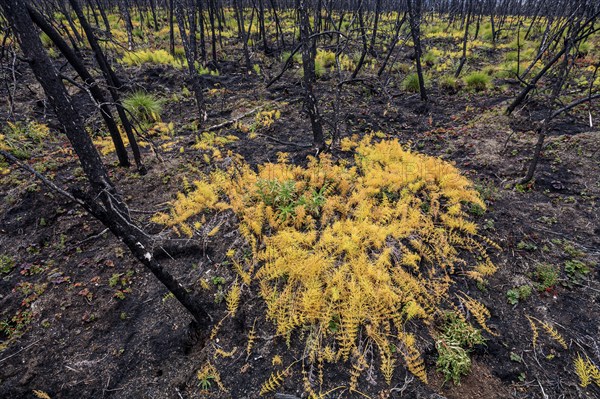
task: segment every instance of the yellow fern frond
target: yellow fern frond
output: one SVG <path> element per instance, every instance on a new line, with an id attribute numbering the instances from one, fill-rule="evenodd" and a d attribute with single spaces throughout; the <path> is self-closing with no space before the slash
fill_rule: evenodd
<path id="1" fill-rule="evenodd" d="M 589 373 L 591 378 L 598 387 L 600 387 L 600 368 L 599 368 L 588 360 L 588 371 Z"/>
<path id="2" fill-rule="evenodd" d="M 395 359 L 390 356 L 383 356 L 381 360 L 381 371 L 387 384 L 390 385 L 392 380 L 393 374 L 395 367 Z"/>
<path id="3" fill-rule="evenodd" d="M 233 316 L 238 309 L 241 293 L 241 288 L 236 280 L 232 286 L 229 292 L 226 297 L 226 302 L 229 313 Z"/>
<path id="4" fill-rule="evenodd" d="M 281 371 L 277 371 L 271 374 L 268 380 L 261 385 L 260 394 L 262 396 L 268 393 L 274 392 L 282 383 L 288 375 L 288 369 Z"/>
<path id="5" fill-rule="evenodd" d="M 218 357 L 228 358 L 232 357 L 236 352 L 237 351 L 237 347 L 234 347 L 231 351 L 227 352 L 220 348 L 217 348 L 214 353 L 215 357 L 220 356 Z"/>
<path id="6" fill-rule="evenodd" d="M 462 299 L 465 306 L 471 313 L 475 318 L 480 326 L 487 332 L 494 336 L 499 335 L 490 330 L 486 323 L 486 321 L 491 315 L 488 309 L 481 303 L 467 295 L 463 293 Z"/>
<path id="7" fill-rule="evenodd" d="M 233 258 L 232 262 L 234 270 L 235 270 L 242 280 L 242 282 L 248 286 L 251 284 L 251 280 L 252 278 L 250 272 L 245 271 L 242 265 L 234 259 Z"/>
<path id="8" fill-rule="evenodd" d="M 405 360 L 407 365 L 408 370 L 413 374 L 421 381 L 425 384 L 427 384 L 427 376 L 424 363 L 420 353 L 414 346 L 406 346 Z"/>
<path id="9" fill-rule="evenodd" d="M 221 225 L 222 224 L 219 224 L 213 228 L 210 232 L 207 233 L 207 237 L 211 237 L 217 234 L 220 229 Z"/>
<path id="10" fill-rule="evenodd" d="M 206 363 L 201 369 L 197 371 L 197 379 L 200 381 L 208 381 L 212 380 L 217 383 L 220 391 L 227 392 L 227 391 L 221 380 L 220 375 L 216 367 L 210 363 Z"/>
<path id="11" fill-rule="evenodd" d="M 40 399 L 51 399 L 51 397 L 46 392 L 39 390 L 34 390 L 32 391 L 35 396 Z"/>
<path id="12" fill-rule="evenodd" d="M 579 353 L 574 361 L 574 367 L 575 371 L 579 378 L 579 383 L 581 387 L 586 387 L 591 383 L 591 379 L 590 370 L 588 366 L 589 360 L 584 360 Z"/>
<path id="13" fill-rule="evenodd" d="M 558 343 L 566 350 L 568 346 L 565 340 L 556 329 L 547 322 L 541 321 L 540 322 L 540 323 L 543 329 L 547 332 L 549 336 L 555 340 Z"/>
<path id="14" fill-rule="evenodd" d="M 273 356 L 273 357 L 271 362 L 273 366 L 278 366 L 282 364 L 282 360 L 280 356 L 278 355 Z"/>
<path id="15" fill-rule="evenodd" d="M 255 325 L 257 320 L 255 317 L 252 327 L 248 333 L 247 339 L 248 339 L 246 350 L 247 358 L 250 356 L 256 337 Z"/>
<path id="16" fill-rule="evenodd" d="M 539 334 L 538 328 L 537 327 L 534 322 L 534 321 L 530 316 L 526 315 L 526 317 L 528 320 L 530 327 L 532 331 L 532 344 L 534 348 L 535 348 Z"/>
<path id="17" fill-rule="evenodd" d="M 353 353 L 353 357 L 352 368 L 350 371 L 351 378 L 350 381 L 350 389 L 356 389 L 358 385 L 358 379 L 363 371 L 367 368 L 368 364 L 363 354 L 356 349 L 354 349 Z"/>

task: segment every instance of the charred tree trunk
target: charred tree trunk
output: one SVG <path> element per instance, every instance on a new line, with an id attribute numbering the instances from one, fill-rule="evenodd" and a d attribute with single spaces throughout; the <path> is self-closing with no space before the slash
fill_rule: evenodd
<path id="1" fill-rule="evenodd" d="M 183 0 L 176 0 L 175 14 L 181 37 L 188 65 L 188 73 L 189 77 L 195 97 L 201 122 L 203 122 L 206 117 L 204 106 L 203 88 L 198 73 L 195 68 L 193 54 L 185 27 L 184 18 L 184 9 Z"/>
<path id="2" fill-rule="evenodd" d="M 193 5 L 189 9 L 188 14 L 189 36 L 190 46 L 192 54 L 193 59 L 195 62 L 198 58 L 197 46 L 196 33 L 197 24 L 196 17 L 196 9 Z"/>
<path id="3" fill-rule="evenodd" d="M 252 66 L 249 53 L 248 44 L 248 38 L 246 33 L 245 26 L 243 10 L 240 0 L 234 0 L 234 8 L 238 22 L 239 34 L 242 44 L 243 53 L 245 62 L 248 73 L 252 73 Z"/>
<path id="4" fill-rule="evenodd" d="M 374 14 L 375 12 L 374 19 L 373 28 L 369 49 L 370 54 L 374 57 L 378 56 L 377 55 L 375 47 L 377 32 L 378 34 L 378 23 L 379 23 L 381 0 L 376 0 Z"/>
<path id="5" fill-rule="evenodd" d="M 462 54 L 460 60 L 459 65 L 454 75 L 456 79 L 459 77 L 465 64 L 467 60 L 467 52 L 468 36 L 470 23 L 472 12 L 472 2 L 473 1 L 469 0 L 469 4 L 466 18 L 465 29 L 462 44 Z"/>
<path id="6" fill-rule="evenodd" d="M 325 145 L 323 129 L 321 117 L 318 108 L 317 100 L 313 91 L 313 86 L 315 79 L 315 72 L 314 68 L 315 64 L 314 52 L 312 51 L 314 38 L 311 38 L 311 32 L 309 16 L 307 8 L 306 0 L 297 0 L 297 8 L 299 13 L 300 25 L 300 38 L 302 46 L 302 51 L 303 69 L 304 75 L 303 79 L 305 92 L 305 99 L 304 104 L 310 119 L 313 135 L 313 142 L 315 146 L 319 151 L 323 150 Z"/>
<path id="7" fill-rule="evenodd" d="M 119 0 L 118 3 L 119 10 L 123 17 L 125 24 L 128 40 L 128 51 L 132 51 L 134 47 L 133 30 L 133 26 L 130 13 L 128 4 L 127 4 L 126 0 Z"/>
<path id="8" fill-rule="evenodd" d="M 407 0 L 411 36 L 412 36 L 415 54 L 415 60 L 419 85 L 420 96 L 422 101 L 427 101 L 427 97 L 424 79 L 421 62 L 422 50 L 420 39 L 421 9 L 421 0 L 414 0 L 415 4 L 413 8 L 412 0 Z"/>
<path id="9" fill-rule="evenodd" d="M 361 38 L 362 45 L 362 49 L 360 58 L 356 67 L 350 79 L 355 79 L 362 67 L 368 50 L 368 46 L 364 21 L 363 6 L 364 0 L 361 0 L 357 11 L 358 15 L 359 24 L 360 30 L 359 30 Z"/>
<path id="10" fill-rule="evenodd" d="M 77 0 L 69 0 L 69 1 L 75 12 L 86 35 L 90 46 L 108 84 L 108 89 L 117 109 L 118 114 L 131 146 L 135 162 L 140 172 L 145 173 L 146 171 L 141 160 L 140 150 L 130 122 L 121 103 L 117 89 L 122 87 L 122 84 L 110 66 L 99 44 L 78 3 Z"/>
<path id="11" fill-rule="evenodd" d="M 171 55 L 175 55 L 175 47 L 174 26 L 174 0 L 168 0 L 169 2 L 168 14 L 169 22 L 169 46 Z"/>
<path id="12" fill-rule="evenodd" d="M 101 113 L 111 137 L 121 166 L 129 166 L 129 162 L 126 150 L 120 134 L 104 95 L 98 86 L 95 80 L 88 71 L 83 62 L 67 44 L 58 33 L 44 18 L 44 17 L 31 7 L 27 7 L 34 23 L 49 37 L 87 86 L 93 98 L 99 106 Z"/>
<path id="13" fill-rule="evenodd" d="M 96 4 L 104 24 L 106 32 L 110 37 L 111 33 L 110 24 L 108 18 L 104 9 L 100 4 L 99 0 L 96 0 Z"/>
<path id="14" fill-rule="evenodd" d="M 202 4 L 202 0 L 197 0 L 197 6 L 199 18 L 198 19 L 199 23 L 200 43 L 201 58 L 203 63 L 206 63 L 206 45 L 205 30 L 204 13 L 204 9 Z"/>
<path id="15" fill-rule="evenodd" d="M 216 32 L 215 19 L 216 7 L 213 0 L 209 0 L 209 21 L 211 32 L 211 46 L 212 62 L 216 68 L 217 62 L 217 52 L 216 45 L 217 41 Z"/>
<path id="16" fill-rule="evenodd" d="M 149 0 L 150 4 L 151 12 L 153 20 L 153 27 L 155 32 L 159 30 L 157 18 L 156 9 L 155 0 Z"/>
<path id="17" fill-rule="evenodd" d="M 276 0 L 270 0 L 271 8 L 275 21 L 278 40 L 282 41 L 281 42 L 281 49 L 285 48 L 285 38 L 282 27 L 281 26 L 280 21 L 277 10 L 277 5 L 275 1 Z"/>
<path id="18" fill-rule="evenodd" d="M 401 20 L 399 20 L 400 16 L 400 12 L 398 12 L 396 22 L 396 30 L 389 49 L 385 58 L 377 74 L 380 77 L 385 69 L 400 37 L 400 32 L 402 27 L 405 22 L 406 18 L 406 11 L 403 15 Z"/>
<path id="19" fill-rule="evenodd" d="M 43 90 L 77 155 L 90 184 L 90 193 L 81 193 L 75 197 L 79 197 L 79 203 L 102 222 L 118 237 L 123 240 L 134 256 L 146 266 L 174 295 L 179 301 L 194 317 L 201 326 L 207 326 L 210 322 L 210 316 L 173 276 L 168 273 L 156 260 L 150 252 L 152 243 L 147 235 L 129 219 L 126 205 L 121 200 L 108 176 L 97 151 L 85 130 L 83 123 L 42 45 L 36 30 L 31 28 L 33 24 L 25 3 L 20 0 L 1 0 L 0 5 L 5 17 L 9 22 L 26 59 Z"/>
<path id="20" fill-rule="evenodd" d="M 258 0 L 259 10 L 259 35 L 261 36 L 263 44 L 263 50 L 267 55 L 269 52 L 269 50 L 265 25 L 264 0 Z"/>
<path id="21" fill-rule="evenodd" d="M 75 25 L 71 16 L 71 14 L 66 8 L 63 2 L 59 2 L 59 6 L 67 21 L 76 39 L 77 43 L 82 43 L 82 39 L 80 34 Z"/>

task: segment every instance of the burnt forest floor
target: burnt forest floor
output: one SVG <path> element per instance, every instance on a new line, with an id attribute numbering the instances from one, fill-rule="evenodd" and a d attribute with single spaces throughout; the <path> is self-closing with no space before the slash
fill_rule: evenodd
<path id="1" fill-rule="evenodd" d="M 435 350 L 432 343 L 423 351 L 430 381 L 425 386 L 399 368 L 392 384 L 360 382 L 361 390 L 372 397 L 473 398 L 600 398 L 599 387 L 580 388 L 572 363 L 578 352 L 600 360 L 600 207 L 600 134 L 579 120 L 587 120 L 576 113 L 565 116 L 549 135 L 534 183 L 514 188 L 514 181 L 523 176 L 536 139 L 532 119 L 539 105 L 531 103 L 517 115 L 508 117 L 502 113 L 517 88 L 447 94 L 431 88 L 429 103 L 389 86 L 385 93 L 374 84 L 361 82 L 345 87 L 340 103 L 340 137 L 380 131 L 420 152 L 449 160 L 474 182 L 488 205 L 487 212 L 472 214 L 483 233 L 502 247 L 491 255 L 499 270 L 482 286 L 458 277 L 458 288 L 484 303 L 492 314 L 489 324 L 498 336 L 486 335 L 487 341 L 474 352 L 472 371 L 458 387 L 444 380 L 435 370 Z M 273 349 L 286 350 L 285 342 L 273 338 L 268 325 L 258 325 L 254 354 L 245 356 L 246 333 L 261 308 L 260 298 L 243 297 L 244 310 L 222 326 L 219 344 L 224 349 L 241 348 L 236 355 L 220 360 L 221 379 L 228 392 L 219 391 L 215 384 L 203 391 L 195 374 L 207 358 L 206 348 L 189 337 L 190 316 L 105 228 L 78 207 L 51 192 L 28 174 L 12 168 L 10 173 L 0 178 L 0 254 L 14 259 L 14 267 L 0 275 L 0 320 L 4 320 L 13 333 L 0 352 L 0 398 L 34 398 L 33 389 L 45 392 L 52 398 L 256 398 L 261 384 L 269 378 Z M 114 153 L 104 157 L 112 178 L 132 209 L 133 218 L 150 231 L 160 233 L 162 228 L 149 221 L 153 213 L 163 210 L 182 188 L 183 176 L 191 182 L 197 174 L 218 167 L 220 163 L 207 163 L 202 151 L 191 148 L 200 132 L 195 128 L 196 108 L 191 97 L 172 97 L 182 91 L 183 71 L 154 67 L 127 70 L 131 87 L 142 88 L 164 99 L 162 121 L 175 124 L 173 137 L 153 137 L 154 151 L 150 145 L 142 148 L 147 174 L 116 167 Z M 301 108 L 302 89 L 297 78 L 286 77 L 267 90 L 261 78 L 236 73 L 233 66 L 222 65 L 222 76 L 209 79 L 208 119 L 203 128 L 227 121 L 267 103 L 282 116 L 251 134 L 232 124 L 215 133 L 239 138 L 221 148 L 225 159 L 227 150 L 241 154 L 252 166 L 277 159 L 277 152 L 288 152 L 293 163 L 302 163 L 312 153 L 310 123 Z M 201 278 L 221 277 L 226 283 L 234 277 L 224 255 L 238 240 L 234 215 L 225 212 L 213 223 L 222 223 L 218 235 L 204 238 L 204 249 L 174 260 L 162 259 L 173 273 L 193 288 Z M 64 135 L 60 134 L 28 161 L 65 188 L 86 184 Z M 26 84 L 17 89 L 16 112 L 58 129 L 51 111 L 45 108 L 40 88 L 20 65 Z M 534 348 L 527 315 L 552 323 L 567 341 L 567 351 L 542 331 Z M 332 118 L 333 79 L 319 82 L 319 97 L 325 117 Z M 72 90 L 89 125 L 101 122 L 84 95 Z M 277 391 L 302 396 L 301 376 L 291 375 Z M 509 304 L 507 291 L 523 285 L 533 286 L 532 296 Z M 325 378 L 340 386 L 349 378 L 348 371 L 336 366 L 327 370 Z M 543 272 L 548 266 L 557 272 L 552 286 L 542 287 Z M 331 148 L 333 156 L 345 156 L 335 141 Z M 240 119 L 251 126 L 255 114 Z M 583 263 L 589 272 L 572 268 Z M 214 296 L 219 289 L 216 283 L 209 295 Z"/>

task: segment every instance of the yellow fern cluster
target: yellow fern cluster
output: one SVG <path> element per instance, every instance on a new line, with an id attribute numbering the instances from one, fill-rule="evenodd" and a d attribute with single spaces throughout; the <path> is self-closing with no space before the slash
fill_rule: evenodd
<path id="1" fill-rule="evenodd" d="M 575 371 L 579 378 L 579 382 L 581 387 L 586 387 L 592 382 L 600 388 L 600 369 L 586 356 L 584 360 L 579 353 L 577 357 L 574 361 L 574 367 Z"/>
<path id="2" fill-rule="evenodd" d="M 196 137 L 195 142 L 192 146 L 192 149 L 203 151 L 203 159 L 207 164 L 211 164 L 211 160 L 221 161 L 223 156 L 221 150 L 222 147 L 235 141 L 239 138 L 233 135 L 223 136 L 217 134 L 213 132 L 203 132 L 201 135 Z"/>
<path id="3" fill-rule="evenodd" d="M 186 222 L 189 218 L 198 214 L 205 210 L 214 208 L 217 204 L 218 198 L 213 186 L 207 182 L 203 181 L 195 181 L 193 189 L 188 194 L 178 193 L 177 198 L 172 204 L 172 208 L 169 213 L 164 213 L 160 212 L 153 216 L 151 220 L 156 223 L 166 225 L 164 226 L 173 227 L 178 234 L 182 233 L 190 237 L 193 235 L 193 229 Z"/>
<path id="4" fill-rule="evenodd" d="M 453 299 L 448 294 L 456 267 L 462 274 L 478 280 L 494 272 L 495 268 L 486 252 L 486 247 L 496 244 L 477 235 L 477 226 L 466 217 L 464 204 L 485 205 L 468 180 L 453 166 L 439 159 L 409 152 L 396 141 L 373 142 L 372 135 L 346 146 L 355 149 L 355 163 L 336 161 L 326 154 L 310 159 L 306 167 L 289 165 L 282 156 L 279 162 L 261 165 L 256 172 L 244 162 L 237 162 L 227 171 L 214 171 L 205 187 L 212 186 L 212 193 L 225 197 L 240 221 L 239 230 L 250 244 L 257 267 L 251 278 L 258 280 L 261 295 L 266 304 L 266 317 L 275 324 L 277 334 L 289 340 L 294 332 L 309 327 L 311 334 L 304 338 L 309 362 L 334 362 L 352 359 L 351 386 L 356 388 L 356 381 L 364 368 L 364 345 L 359 345 L 358 336 L 367 337 L 379 355 L 381 374 L 390 383 L 399 353 L 410 371 L 425 383 L 427 376 L 415 336 L 405 330 L 407 320 L 418 320 L 428 324 L 444 304 L 450 305 Z M 459 297 L 484 328 L 489 313 L 482 304 L 466 296 Z M 247 281 L 254 268 L 237 266 L 241 278 Z M 482 260 L 476 265 L 469 265 L 463 256 L 467 252 Z M 177 222 L 179 211 L 164 219 Z M 217 203 L 216 195 L 210 197 L 213 205 Z M 276 375 L 271 383 L 278 381 L 282 375 Z M 209 201 L 203 200 L 201 208 Z"/>
<path id="5" fill-rule="evenodd" d="M 537 322 L 541 326 L 546 333 L 564 349 L 569 349 L 566 341 L 560 333 L 549 323 L 528 315 L 525 316 L 528 320 L 533 333 L 532 342 L 534 347 L 536 346 L 539 335 L 539 330 L 534 322 Z"/>
<path id="6" fill-rule="evenodd" d="M 267 128 L 273 125 L 274 122 L 280 118 L 281 114 L 280 110 L 269 110 L 271 111 L 264 110 L 266 111 L 261 111 L 256 114 L 255 119 L 255 127 L 263 127 Z"/>

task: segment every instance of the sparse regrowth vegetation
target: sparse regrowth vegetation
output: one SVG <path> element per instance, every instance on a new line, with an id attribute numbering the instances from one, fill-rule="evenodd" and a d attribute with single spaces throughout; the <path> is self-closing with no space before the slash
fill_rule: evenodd
<path id="1" fill-rule="evenodd" d="M 153 122 L 160 122 L 161 119 L 160 114 L 162 110 L 162 101 L 158 99 L 153 95 L 142 91 L 138 91 L 131 94 L 124 99 L 123 102 L 124 107 L 129 111 L 135 120 L 146 125 Z"/>
<path id="2" fill-rule="evenodd" d="M 473 72 L 465 77 L 465 82 L 468 88 L 473 90 L 480 91 L 487 89 L 489 85 L 491 80 L 490 76 L 483 72 Z"/>
<path id="3" fill-rule="evenodd" d="M 14 267 L 14 263 L 15 263 L 12 257 L 8 255 L 3 254 L 1 255 L 0 256 L 0 274 L 6 274 L 10 273 L 13 269 Z"/>
<path id="4" fill-rule="evenodd" d="M 411 73 L 405 77 L 405 79 L 403 82 L 403 87 L 406 91 L 410 92 L 415 93 L 419 91 L 419 79 L 417 74 L 415 73 Z"/>
<path id="5" fill-rule="evenodd" d="M 600 280 L 599 161 L 600 71 L 600 2 L 596 0 L 401 0 L 198 1 L 190 0 L 1 0 L 0 11 L 0 398 L 128 397 L 330 399 L 459 398 L 600 398 Z"/>
<path id="6" fill-rule="evenodd" d="M 149 49 L 140 49 L 140 50 L 125 52 L 121 60 L 122 63 L 129 66 L 138 66 L 146 64 L 167 66 L 171 66 L 177 68 L 182 68 L 185 66 L 185 62 L 176 58 L 167 51 L 162 49 L 155 50 Z"/>
<path id="7" fill-rule="evenodd" d="M 436 348 L 438 352 L 438 359 L 436 363 L 437 369 L 444 375 L 445 381 L 451 381 L 455 384 L 459 386 L 461 377 L 468 374 L 471 368 L 471 361 L 469 353 L 475 345 L 484 344 L 484 339 L 480 331 L 467 322 L 462 314 L 449 312 L 443 315 L 443 322 L 440 333 L 436 341 Z"/>

